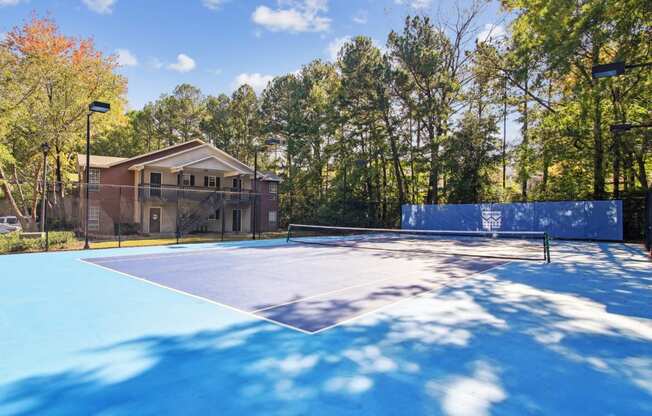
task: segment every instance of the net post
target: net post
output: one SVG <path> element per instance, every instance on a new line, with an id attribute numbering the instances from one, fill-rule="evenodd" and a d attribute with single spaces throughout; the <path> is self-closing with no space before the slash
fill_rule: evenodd
<path id="1" fill-rule="evenodd" d="M 548 265 L 551 261 L 550 256 L 550 240 L 549 235 L 546 231 L 544 234 L 544 259 Z"/>
<path id="2" fill-rule="evenodd" d="M 286 239 L 286 243 L 289 243 L 291 236 L 292 223 L 288 225 L 288 230 Z"/>

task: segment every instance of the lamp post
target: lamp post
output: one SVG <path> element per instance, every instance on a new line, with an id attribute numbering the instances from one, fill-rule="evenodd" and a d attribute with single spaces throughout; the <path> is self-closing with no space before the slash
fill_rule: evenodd
<path id="1" fill-rule="evenodd" d="M 42 187 L 43 191 L 42 196 L 41 219 L 41 233 L 45 232 L 46 213 L 47 193 L 47 158 L 50 148 L 48 141 L 41 144 L 41 149 L 43 153 L 43 164 Z M 46 248 L 47 251 L 47 245 Z"/>
<path id="2" fill-rule="evenodd" d="M 255 145 L 254 152 L 254 167 L 253 190 L 254 194 L 253 207 L 253 228 L 252 239 L 255 240 L 257 231 L 257 197 L 258 199 L 257 190 L 257 185 L 258 163 L 258 153 L 261 148 Z M 280 139 L 274 138 L 269 138 L 264 141 L 264 146 L 277 145 L 281 143 Z"/>
<path id="3" fill-rule="evenodd" d="M 90 201 L 89 185 L 90 165 L 90 140 L 91 118 L 92 114 L 96 112 L 99 113 L 107 113 L 110 109 L 110 105 L 111 104 L 97 101 L 93 101 L 89 106 L 89 111 L 87 114 L 86 148 L 85 186 L 85 221 L 84 228 L 85 240 L 84 249 L 89 249 L 88 228 Z"/>

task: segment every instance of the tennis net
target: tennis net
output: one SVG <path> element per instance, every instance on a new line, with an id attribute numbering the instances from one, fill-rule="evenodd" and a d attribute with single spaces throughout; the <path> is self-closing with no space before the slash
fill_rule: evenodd
<path id="1" fill-rule="evenodd" d="M 440 230 L 417 230 L 345 227 L 298 224 L 290 224 L 288 228 L 287 241 L 289 242 L 347 247 L 354 249 L 384 250 L 420 254 L 437 253 L 453 255 L 528 260 L 534 260 L 550 262 L 550 245 L 547 233 L 530 231 L 462 231 Z"/>

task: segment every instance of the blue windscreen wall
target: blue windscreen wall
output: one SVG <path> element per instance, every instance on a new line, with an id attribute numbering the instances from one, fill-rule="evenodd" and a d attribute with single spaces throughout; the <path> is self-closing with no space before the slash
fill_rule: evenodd
<path id="1" fill-rule="evenodd" d="M 552 238 L 622 241 L 623 237 L 622 210 L 622 200 L 613 201 L 577 201 L 488 204 L 407 205 L 402 206 L 402 229 L 419 229 L 469 231 L 487 230 L 506 231 L 547 231 Z"/>

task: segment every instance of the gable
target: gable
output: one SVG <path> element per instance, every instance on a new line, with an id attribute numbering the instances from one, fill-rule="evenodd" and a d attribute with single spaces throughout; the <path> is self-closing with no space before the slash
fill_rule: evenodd
<path id="1" fill-rule="evenodd" d="M 208 144 L 204 144 L 199 146 L 165 156 L 158 159 L 147 161 L 133 165 L 128 169 L 133 170 L 139 170 L 147 167 L 177 171 L 187 167 L 219 170 L 231 172 L 235 174 L 252 174 L 253 172 L 250 168 L 224 152 Z"/>
<path id="2" fill-rule="evenodd" d="M 232 165 L 230 165 L 214 156 L 209 156 L 204 158 L 192 161 L 183 165 L 178 166 L 171 168 L 173 172 L 174 171 L 179 171 L 185 168 L 200 169 L 212 170 L 229 171 L 233 171 L 238 172 L 237 168 Z"/>

